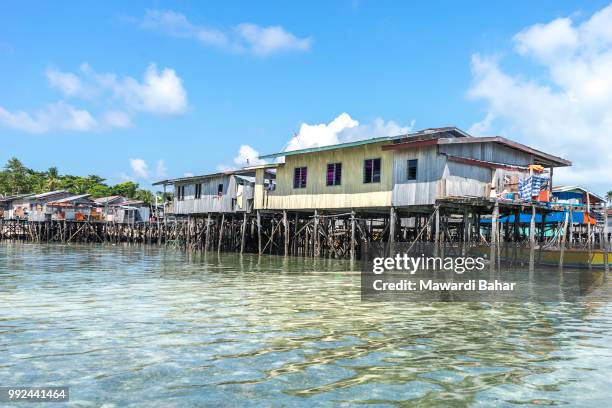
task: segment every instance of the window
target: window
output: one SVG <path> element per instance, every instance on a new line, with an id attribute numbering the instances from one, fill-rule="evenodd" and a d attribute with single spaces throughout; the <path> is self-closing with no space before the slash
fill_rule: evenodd
<path id="1" fill-rule="evenodd" d="M 375 159 L 366 159 L 364 162 L 364 183 L 376 183 L 380 182 L 381 170 L 381 161 L 380 157 Z"/>
<path id="2" fill-rule="evenodd" d="M 417 168 L 418 162 L 417 158 L 412 160 L 408 160 L 407 165 L 407 180 L 416 180 L 417 178 Z"/>
<path id="3" fill-rule="evenodd" d="M 293 187 L 296 188 L 304 188 L 306 187 L 307 179 L 307 167 L 296 167 L 294 170 L 294 174 Z"/>
<path id="4" fill-rule="evenodd" d="M 177 186 L 177 192 L 176 190 L 177 200 L 180 201 L 184 201 L 185 187 L 184 185 L 181 186 Z"/>
<path id="5" fill-rule="evenodd" d="M 199 199 L 201 198 L 202 188 L 202 184 L 196 184 L 195 187 L 195 199 Z"/>
<path id="6" fill-rule="evenodd" d="M 341 185 L 342 167 L 342 163 L 331 163 L 327 165 L 326 181 L 326 185 L 328 186 Z"/>
<path id="7" fill-rule="evenodd" d="M 223 195 L 223 183 L 219 183 L 221 184 L 218 184 L 218 195 Z"/>

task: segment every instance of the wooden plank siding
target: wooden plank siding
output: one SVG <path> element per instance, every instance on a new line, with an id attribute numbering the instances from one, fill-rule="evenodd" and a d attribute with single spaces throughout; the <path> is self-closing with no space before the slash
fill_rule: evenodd
<path id="1" fill-rule="evenodd" d="M 237 181 L 235 175 L 222 175 L 199 180 L 188 182 L 175 183 L 174 187 L 175 191 L 174 203 L 174 214 L 184 215 L 191 214 L 220 213 L 249 212 L 252 210 L 253 186 L 245 182 L 243 193 L 243 207 L 237 206 Z M 178 200 L 176 194 L 179 186 L 185 186 L 184 200 Z M 196 184 L 202 184 L 201 198 L 195 199 L 195 190 Z M 218 185 L 223 184 L 223 194 L 218 195 Z"/>
<path id="2" fill-rule="evenodd" d="M 483 143 L 453 144 L 439 145 L 439 152 L 444 154 L 481 160 L 512 165 L 526 166 L 533 163 L 533 157 L 529 154 L 500 144 L 489 142 Z"/>
<path id="3" fill-rule="evenodd" d="M 276 177 L 276 189 L 272 191 L 266 191 L 263 186 L 263 172 L 258 170 L 256 178 L 255 209 L 284 209 L 288 210 L 313 209 L 341 209 L 387 207 L 391 206 L 391 194 L 393 182 L 393 152 L 384 151 L 380 148 L 388 141 L 338 149 L 307 153 L 287 156 L 285 163 L 277 168 Z M 381 158 L 381 177 L 379 183 L 364 183 L 363 176 L 365 159 Z M 326 186 L 327 164 L 342 162 L 342 177 L 340 185 Z M 293 188 L 293 176 L 295 167 L 307 167 L 307 182 L 305 188 Z"/>
<path id="4" fill-rule="evenodd" d="M 496 169 L 482 165 L 447 160 L 447 155 L 515 166 L 526 166 L 534 162 L 531 154 L 491 142 L 449 145 L 423 144 L 405 149 L 385 150 L 380 149 L 389 142 L 381 142 L 346 148 L 286 156 L 286 162 L 277 168 L 275 191 L 267 191 L 264 187 L 263 170 L 257 171 L 255 191 L 255 208 L 276 210 L 374 208 L 382 208 L 391 206 L 406 207 L 417 205 L 432 205 L 439 199 L 451 196 L 487 197 L 492 184 L 502 185 L 504 175 L 521 173 L 517 170 Z M 364 159 L 381 157 L 381 183 L 363 183 Z M 342 162 L 342 183 L 337 186 L 326 186 L 327 164 Z M 293 188 L 293 176 L 295 167 L 307 167 L 307 188 Z M 417 159 L 417 180 L 408 180 L 408 161 Z"/>
<path id="5" fill-rule="evenodd" d="M 438 197 L 443 194 L 440 181 L 444 174 L 446 162 L 445 157 L 437 154 L 437 146 L 424 146 L 412 149 L 400 150 L 395 150 L 394 163 L 394 180 L 392 198 L 392 202 L 394 206 L 405 206 L 414 205 L 433 204 Z M 417 165 L 417 180 L 408 180 L 407 168 L 408 160 L 414 160 L 418 160 Z"/>

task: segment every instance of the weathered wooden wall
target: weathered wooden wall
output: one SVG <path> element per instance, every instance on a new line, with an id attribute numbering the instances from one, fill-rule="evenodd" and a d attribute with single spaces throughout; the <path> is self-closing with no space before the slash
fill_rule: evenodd
<path id="1" fill-rule="evenodd" d="M 490 142 L 484 143 L 450 144 L 444 144 L 439 146 L 439 152 L 445 154 L 499 163 L 514 165 L 526 166 L 532 163 L 533 159 L 530 154 L 495 143 Z"/>
<path id="2" fill-rule="evenodd" d="M 436 146 L 428 146 L 413 149 L 399 150 L 395 151 L 394 162 L 394 176 L 392 202 L 394 206 L 399 207 L 413 205 L 433 204 L 438 197 L 442 194 L 439 181 L 443 177 L 446 161 L 445 157 L 438 155 Z M 407 169 L 408 160 L 412 160 L 417 159 L 417 180 L 408 180 Z"/>
<path id="3" fill-rule="evenodd" d="M 174 184 L 175 194 L 173 205 L 173 213 L 181 215 L 192 214 L 219 213 L 231 213 L 239 211 L 251 211 L 253 208 L 246 205 L 253 199 L 253 185 L 246 185 L 243 194 L 244 204 L 242 208 L 236 206 L 237 181 L 234 175 L 223 175 L 203 179 L 196 182 L 185 182 Z M 178 200 L 176 193 L 178 186 L 185 186 L 184 200 Z M 202 184 L 201 199 L 195 199 L 195 187 L 198 183 Z M 223 184 L 223 195 L 218 195 L 218 185 Z"/>
<path id="4" fill-rule="evenodd" d="M 258 172 L 256 183 L 256 196 L 255 209 L 318 209 L 325 208 L 329 209 L 387 207 L 391 205 L 391 193 L 393 182 L 393 153 L 389 151 L 382 151 L 381 146 L 387 142 L 381 142 L 347 148 L 287 156 L 285 164 L 277 168 L 276 181 L 276 190 L 267 192 L 262 188 L 263 172 Z M 364 159 L 381 158 L 381 181 L 377 183 L 363 183 L 363 177 Z M 326 185 L 327 164 L 342 162 L 342 176 L 341 185 L 331 186 Z M 293 188 L 293 176 L 295 167 L 307 167 L 307 188 Z"/>

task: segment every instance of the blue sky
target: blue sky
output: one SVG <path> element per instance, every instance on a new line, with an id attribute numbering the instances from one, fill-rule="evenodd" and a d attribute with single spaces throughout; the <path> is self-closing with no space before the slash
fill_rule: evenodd
<path id="1" fill-rule="evenodd" d="M 612 35 L 605 28 L 610 16 L 606 2 L 539 1 L 535 2 L 428 2 L 348 1 L 291 3 L 281 2 L 34 2 L 24 1 L 0 5 L 0 116 L 1 162 L 15 155 L 27 165 L 41 170 L 57 164 L 61 172 L 101 175 L 114 183 L 130 178 L 147 187 L 155 179 L 209 172 L 236 165 L 253 151 L 270 154 L 290 144 L 293 133 L 301 134 L 296 146 L 377 135 L 381 132 L 452 125 L 481 134 L 499 134 L 571 159 L 577 166 L 574 172 L 560 173 L 563 182 L 583 184 L 601 192 L 612 189 L 612 177 L 608 167 L 612 152 L 609 135 L 601 136 L 610 118 L 612 65 L 608 63 Z M 567 73 L 585 65 L 590 69 L 582 77 L 570 78 Z M 589 146 L 577 152 L 576 139 Z M 598 76 L 593 84 L 588 83 L 591 74 Z"/>

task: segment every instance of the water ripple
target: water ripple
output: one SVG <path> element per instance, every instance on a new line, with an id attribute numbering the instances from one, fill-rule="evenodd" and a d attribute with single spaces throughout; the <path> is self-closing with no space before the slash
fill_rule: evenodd
<path id="1" fill-rule="evenodd" d="M 231 254 L 189 254 L 152 246 L 101 246 L 0 244 L 0 384 L 15 385 L 70 385 L 72 406 L 218 406 L 233 405 L 275 406 L 350 405 L 399 406 L 414 405 L 459 406 L 504 404 L 595 406 L 607 404 L 612 383 L 612 307 L 603 303 L 510 304 L 444 303 L 361 303 L 359 290 L 360 276 L 345 262 Z"/>

